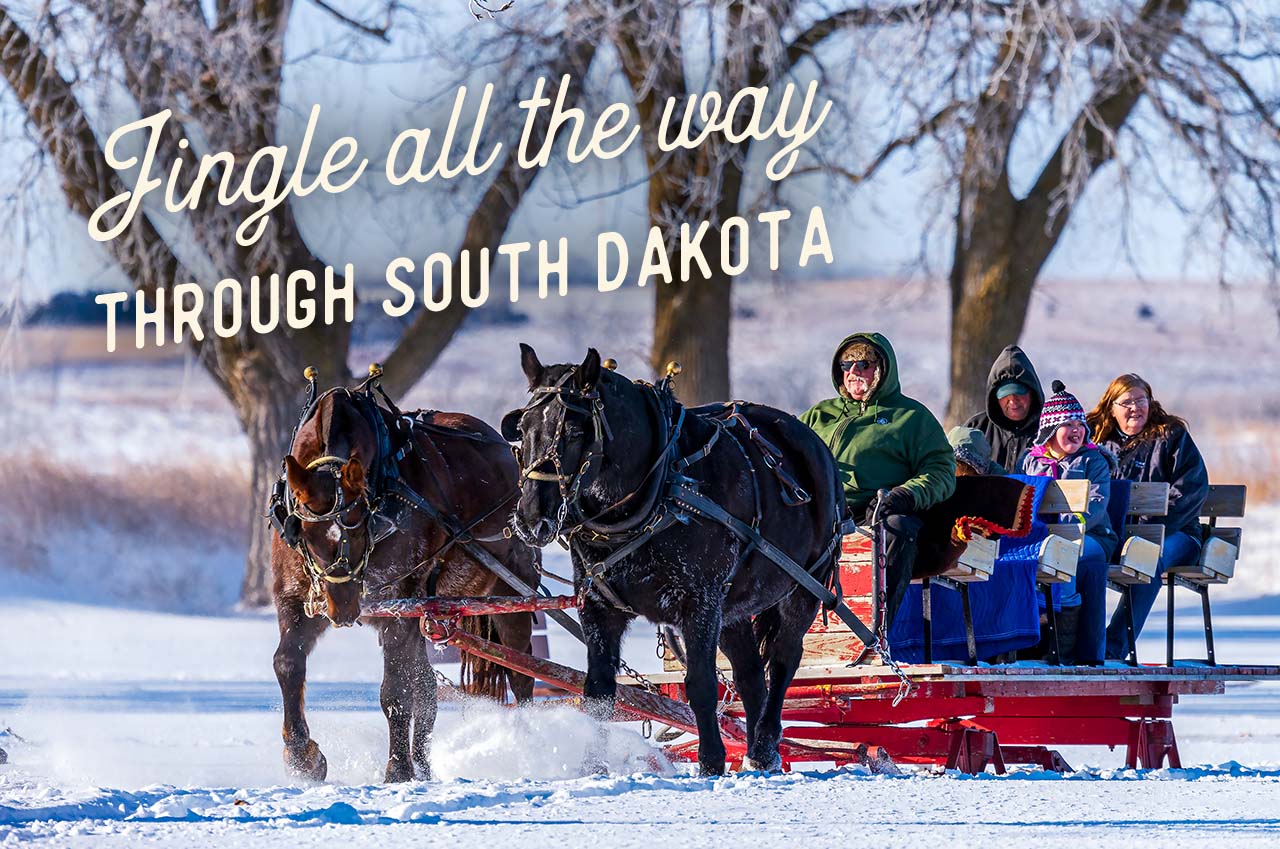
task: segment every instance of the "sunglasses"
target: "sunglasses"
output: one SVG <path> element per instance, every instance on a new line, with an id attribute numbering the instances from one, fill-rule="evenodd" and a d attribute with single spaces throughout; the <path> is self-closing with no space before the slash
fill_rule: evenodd
<path id="1" fill-rule="evenodd" d="M 872 368 L 877 365 L 877 361 L 865 359 L 850 361 L 841 361 L 840 367 L 843 372 L 847 373 L 855 369 L 862 371 Z"/>

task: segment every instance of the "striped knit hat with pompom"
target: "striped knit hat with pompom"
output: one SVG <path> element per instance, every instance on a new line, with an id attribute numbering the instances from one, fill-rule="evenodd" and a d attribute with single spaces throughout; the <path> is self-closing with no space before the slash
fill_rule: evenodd
<path id="1" fill-rule="evenodd" d="M 1066 391 L 1066 386 L 1060 381 L 1054 380 L 1051 388 L 1053 393 L 1045 402 L 1039 418 L 1039 429 L 1036 439 L 1036 444 L 1043 444 L 1051 437 L 1058 427 L 1071 421 L 1078 421 L 1084 424 L 1086 430 L 1085 441 L 1089 441 L 1090 435 L 1085 410 L 1075 396 Z"/>

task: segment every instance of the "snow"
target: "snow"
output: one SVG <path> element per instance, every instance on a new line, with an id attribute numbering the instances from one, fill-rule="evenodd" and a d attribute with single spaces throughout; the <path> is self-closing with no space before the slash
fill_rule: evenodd
<path id="1" fill-rule="evenodd" d="M 815 837 L 868 841 L 877 846 L 910 846 L 942 838 L 957 845 L 1068 846 L 1084 841 L 1184 846 L 1196 839 L 1228 840 L 1230 846 L 1276 845 L 1280 833 L 1280 684 L 1232 684 L 1225 695 L 1185 697 L 1174 711 L 1184 769 L 1124 770 L 1122 752 L 1097 747 L 1062 750 L 1077 771 L 1064 777 L 1022 767 L 1001 778 L 907 769 L 901 778 L 848 769 L 702 779 L 666 762 L 634 725 L 608 727 L 610 776 L 583 775 L 583 755 L 601 731 L 584 714 L 565 705 L 543 704 L 516 710 L 468 699 L 443 701 L 433 745 L 434 781 L 382 785 L 386 729 L 377 699 L 381 661 L 371 628 L 328 633 L 309 662 L 308 720 L 330 763 L 329 781 L 317 786 L 290 779 L 281 761 L 279 697 L 270 666 L 276 627 L 270 616 L 193 616 L 56 601 L 7 592 L 0 599 L 0 729 L 11 763 L 0 767 L 0 846 L 100 847 L 307 846 L 338 842 L 353 848 L 429 838 L 467 849 L 515 841 L 541 845 L 639 847 L 675 843 L 698 846 L 744 839 L 789 845 Z M 1220 659 L 1231 662 L 1274 661 L 1280 606 L 1266 598 L 1220 603 L 1215 621 Z M 627 658 L 642 671 L 656 669 L 651 629 L 637 627 L 627 641 Z M 1198 651 L 1197 606 L 1178 621 L 1184 655 Z M 1163 652 L 1161 630 L 1154 626 L 1139 647 L 1148 659 Z M 566 658 L 557 635 L 552 651 Z"/>

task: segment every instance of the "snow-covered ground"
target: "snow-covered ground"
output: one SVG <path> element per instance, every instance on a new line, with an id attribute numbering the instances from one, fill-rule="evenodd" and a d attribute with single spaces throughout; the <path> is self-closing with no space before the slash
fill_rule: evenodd
<path id="1" fill-rule="evenodd" d="M 381 784 L 387 732 L 377 699 L 381 659 L 371 628 L 328 634 L 309 663 L 308 720 L 330 763 L 329 782 L 315 787 L 290 780 L 281 760 L 279 695 L 270 666 L 277 635 L 273 616 L 233 612 L 242 562 L 247 450 L 230 410 L 196 364 L 174 360 L 50 361 L 3 375 L 0 391 L 0 742 L 10 760 L 0 767 L 0 846 L 378 846 L 431 841 L 466 849 L 508 845 L 695 846 L 750 842 L 780 847 L 833 839 L 855 846 L 985 845 L 1052 847 L 1091 844 L 1185 846 L 1201 839 L 1228 846 L 1280 845 L 1280 684 L 1232 684 L 1223 695 L 1183 698 L 1174 715 L 1185 770 L 1123 771 L 1123 752 L 1097 748 L 1063 750 L 1077 772 L 1064 777 L 1021 768 L 1002 778 L 912 771 L 891 777 L 850 770 L 701 780 L 663 762 L 635 726 L 611 728 L 610 777 L 582 776 L 582 755 L 597 731 L 581 713 L 548 704 L 517 711 L 469 701 L 445 701 L 434 743 L 435 781 L 393 786 Z M 1218 656 L 1222 662 L 1280 663 L 1280 507 L 1262 494 L 1279 458 L 1280 369 L 1240 366 L 1275 362 L 1280 350 L 1266 292 L 1243 289 L 1215 299 L 1194 284 L 1049 284 L 1038 289 L 1023 342 L 1046 380 L 1062 376 L 1082 399 L 1096 397 L 1111 375 L 1136 368 L 1172 410 L 1188 417 L 1216 478 L 1254 482 L 1237 578 L 1215 595 Z M 946 377 L 945 302 L 937 289 L 864 281 L 740 287 L 732 348 L 735 394 L 797 410 L 826 394 L 830 346 L 849 330 L 880 328 L 896 343 L 907 391 L 939 409 Z M 526 325 L 469 325 L 403 405 L 469 410 L 493 421 L 522 397 L 514 344 L 531 340 L 548 361 L 578 356 L 592 343 L 634 375 L 645 374 L 649 294 L 584 292 L 561 301 L 520 305 L 531 317 Z M 1202 654 L 1196 600 L 1180 597 L 1179 655 Z M 641 671 L 657 668 L 651 629 L 636 627 L 624 654 Z M 1163 656 L 1162 601 L 1139 648 L 1146 660 Z M 582 651 L 562 632 L 552 631 L 553 656 L 582 666 Z M 1063 319 L 1078 299 L 1104 305 L 1087 324 Z M 381 358 L 372 347 L 352 360 Z"/>
<path id="2" fill-rule="evenodd" d="M 444 702 L 434 745 L 435 781 L 393 786 L 380 784 L 386 734 L 377 694 L 380 657 L 371 628 L 328 634 L 312 657 L 308 695 L 309 721 L 330 762 L 329 782 L 315 787 L 289 779 L 280 758 L 279 697 L 270 667 L 276 628 L 268 616 L 181 616 L 16 596 L 0 598 L 0 742 L 11 758 L 0 770 L 0 844 L 68 847 L 382 845 L 429 839 L 461 847 L 486 847 L 516 841 L 530 845 L 697 846 L 751 840 L 790 845 L 815 838 L 861 840 L 877 846 L 912 846 L 941 839 L 958 845 L 1077 846 L 1081 841 L 1162 846 L 1212 838 L 1232 846 L 1280 844 L 1280 684 L 1231 685 L 1224 695 L 1185 698 L 1174 713 L 1184 770 L 1124 771 L 1122 752 L 1097 747 L 1063 750 L 1078 772 L 1063 777 L 1023 768 L 1003 778 L 912 771 L 898 778 L 851 770 L 701 780 L 664 763 L 633 726 L 611 730 L 610 777 L 584 777 L 580 764 L 596 730 L 585 716 L 568 707 L 545 705 L 516 711 L 470 700 Z M 1276 662 L 1280 614 L 1275 598 L 1223 603 L 1217 618 L 1219 658 L 1232 662 Z M 642 671 L 656 668 L 650 630 L 637 627 L 625 653 Z M 1140 648 L 1151 659 L 1164 649 L 1156 627 Z M 555 638 L 552 653 L 575 663 L 567 638 Z M 1179 622 L 1179 632 L 1194 638 L 1197 620 Z"/>

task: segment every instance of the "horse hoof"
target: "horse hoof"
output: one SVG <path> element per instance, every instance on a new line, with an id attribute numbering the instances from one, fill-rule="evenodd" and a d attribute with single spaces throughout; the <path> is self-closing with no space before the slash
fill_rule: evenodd
<path id="1" fill-rule="evenodd" d="M 776 752 L 772 756 L 759 760 L 749 757 L 744 758 L 742 766 L 742 771 L 747 772 L 757 772 L 769 774 L 776 774 L 782 772 L 782 762 L 780 757 Z"/>
<path id="2" fill-rule="evenodd" d="M 284 755 L 285 765 L 291 775 L 307 780 L 318 782 L 324 781 L 327 776 L 327 760 L 314 740 L 308 740 L 307 744 L 300 753 L 286 747 Z"/>
<path id="3" fill-rule="evenodd" d="M 709 777 L 717 777 L 725 775 L 725 767 L 723 761 L 717 763 L 711 763 L 699 762 L 699 776 L 704 778 Z"/>
<path id="4" fill-rule="evenodd" d="M 414 766 L 410 763 L 401 763 L 392 761 L 388 761 L 385 774 L 385 783 L 400 783 L 415 780 L 415 775 Z"/>

